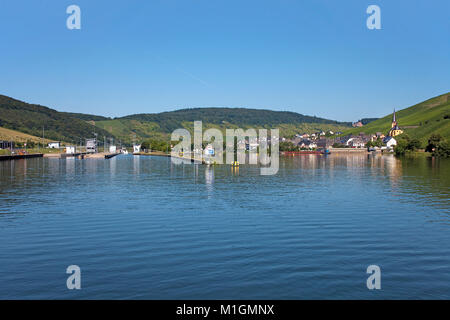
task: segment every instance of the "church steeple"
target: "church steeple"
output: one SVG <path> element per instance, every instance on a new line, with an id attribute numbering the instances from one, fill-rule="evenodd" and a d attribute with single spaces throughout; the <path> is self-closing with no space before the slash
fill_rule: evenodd
<path id="1" fill-rule="evenodd" d="M 388 136 L 392 136 L 393 137 L 398 135 L 404 132 L 400 129 L 398 125 L 396 115 L 395 109 L 394 107 L 392 123 L 391 128 L 388 134 Z"/>
<path id="2" fill-rule="evenodd" d="M 397 127 L 397 122 L 395 108 L 394 109 L 393 116 L 392 125 L 391 123 L 391 128 L 397 128 L 398 126 Z"/>

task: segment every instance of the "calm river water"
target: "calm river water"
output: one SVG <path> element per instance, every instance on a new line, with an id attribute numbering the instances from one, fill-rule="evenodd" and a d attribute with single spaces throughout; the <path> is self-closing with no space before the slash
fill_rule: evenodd
<path id="1" fill-rule="evenodd" d="M 175 165 L 166 157 L 119 156 L 110 160 L 38 159 L 0 162 L 0 299 L 7 299 L 79 299 L 260 299 L 408 299 L 450 299 L 450 161 L 427 159 L 397 159 L 392 156 L 323 156 L 311 155 L 281 159 L 279 173 L 274 176 L 260 176 L 258 167 L 245 165 L 234 171 L 229 166 Z M 66 269 L 70 264 L 81 267 L 81 290 L 68 290 Z M 368 265 L 378 265 L 381 269 L 381 290 L 367 290 Z"/>

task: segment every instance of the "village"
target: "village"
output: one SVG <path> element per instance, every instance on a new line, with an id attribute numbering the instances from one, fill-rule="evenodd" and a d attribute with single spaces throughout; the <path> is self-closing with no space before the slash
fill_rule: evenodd
<path id="1" fill-rule="evenodd" d="M 396 114 L 394 109 L 391 129 L 385 134 L 382 132 L 377 132 L 373 134 L 366 134 L 362 132 L 357 135 L 350 134 L 344 135 L 343 132 L 321 131 L 309 134 L 310 133 L 302 133 L 296 134 L 294 138 L 290 139 L 282 138 L 281 141 L 285 143 L 284 151 L 307 150 L 312 150 L 323 149 L 327 150 L 332 149 L 358 149 L 372 151 L 385 151 L 392 152 L 397 143 L 395 137 L 403 133 L 403 132 L 398 125 Z M 354 123 L 353 127 L 363 127 L 361 121 Z"/>

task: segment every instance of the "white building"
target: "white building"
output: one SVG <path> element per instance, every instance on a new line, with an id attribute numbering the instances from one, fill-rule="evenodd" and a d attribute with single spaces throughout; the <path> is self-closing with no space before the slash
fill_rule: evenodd
<path id="1" fill-rule="evenodd" d="M 86 139 L 86 152 L 89 153 L 97 153 L 97 140 L 95 139 Z"/>
<path id="2" fill-rule="evenodd" d="M 66 154 L 75 154 L 76 152 L 76 147 L 74 146 L 66 146 Z"/>
<path id="3" fill-rule="evenodd" d="M 387 147 L 390 148 L 392 148 L 397 145 L 397 142 L 393 137 L 389 136 L 385 138 L 384 141 L 385 142 Z"/>
<path id="4" fill-rule="evenodd" d="M 351 146 L 357 148 L 361 148 L 365 147 L 365 143 L 364 142 L 361 138 L 357 137 L 352 137 L 346 141 L 346 145 L 349 146 Z"/>
<path id="5" fill-rule="evenodd" d="M 139 153 L 141 150 L 141 145 L 133 145 L 133 153 Z"/>
<path id="6" fill-rule="evenodd" d="M 116 146 L 109 146 L 109 153 L 116 153 L 117 149 Z"/>
<path id="7" fill-rule="evenodd" d="M 304 139 L 306 140 L 302 140 L 298 145 L 302 148 L 306 148 L 313 149 L 317 148 L 317 144 L 315 142 L 308 140 Z"/>
<path id="8" fill-rule="evenodd" d="M 60 147 L 60 142 L 51 142 L 48 144 L 48 148 L 55 149 L 59 149 Z"/>

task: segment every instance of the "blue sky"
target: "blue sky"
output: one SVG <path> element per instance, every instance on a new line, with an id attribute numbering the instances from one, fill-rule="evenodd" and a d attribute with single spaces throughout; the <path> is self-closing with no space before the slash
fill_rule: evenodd
<path id="1" fill-rule="evenodd" d="M 446 0 L 422 1 L 304 0 L 258 0 L 143 0 L 139 1 L 61 0 L 0 0 L 0 93 L 28 102 L 42 104 L 58 110 L 116 116 L 136 113 L 168 111 L 188 107 L 244 107 L 291 111 L 344 121 L 355 121 L 362 117 L 382 116 L 434 96 L 450 91 L 450 2 Z M 369 30 L 366 26 L 366 8 L 372 4 L 380 5 L 382 30 Z M 66 9 L 71 3 L 81 7 L 81 30 L 68 30 L 66 26 Z"/>

